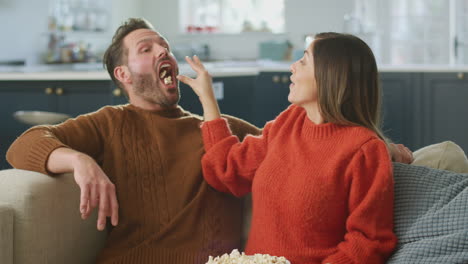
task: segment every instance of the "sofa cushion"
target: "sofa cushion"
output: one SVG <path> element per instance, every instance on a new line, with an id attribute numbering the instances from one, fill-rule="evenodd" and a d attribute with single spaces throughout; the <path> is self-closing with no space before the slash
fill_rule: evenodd
<path id="1" fill-rule="evenodd" d="M 395 193 L 395 231 L 399 241 L 395 251 L 388 263 L 468 263 L 468 174 L 463 174 L 417 166 L 398 163 L 394 163 Z"/>
<path id="2" fill-rule="evenodd" d="M 468 160 L 464 152 L 460 146 L 451 141 L 445 141 L 443 142 L 427 146 L 418 150 L 413 153 L 414 158 L 413 165 L 424 166 L 443 170 L 447 170 L 455 172 L 464 173 L 468 173 Z"/>
<path id="3" fill-rule="evenodd" d="M 14 210 L 8 205 L 0 203 L 0 263 L 5 264 L 13 264 L 13 242 L 14 242 L 13 238 L 14 216 Z"/>

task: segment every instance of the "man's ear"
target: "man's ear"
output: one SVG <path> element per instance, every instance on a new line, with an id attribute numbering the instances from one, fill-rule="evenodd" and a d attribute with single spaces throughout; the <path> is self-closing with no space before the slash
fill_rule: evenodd
<path id="1" fill-rule="evenodd" d="M 131 83 L 132 80 L 130 72 L 127 66 L 123 65 L 121 65 L 114 68 L 114 75 L 118 81 L 119 80 L 122 83 L 127 83 L 127 84 Z"/>

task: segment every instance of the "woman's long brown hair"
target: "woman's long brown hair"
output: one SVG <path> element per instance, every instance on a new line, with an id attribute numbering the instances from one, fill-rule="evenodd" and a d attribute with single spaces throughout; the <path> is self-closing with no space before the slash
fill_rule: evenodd
<path id="1" fill-rule="evenodd" d="M 364 41 L 353 35 L 329 32 L 316 35 L 312 47 L 315 71 L 315 78 L 317 83 L 319 108 L 324 119 L 328 122 L 344 125 L 358 125 L 363 126 L 373 131 L 382 139 L 387 141 L 381 130 L 381 98 L 382 94 L 379 83 L 379 79 L 377 67 L 374 55 L 369 47 Z"/>

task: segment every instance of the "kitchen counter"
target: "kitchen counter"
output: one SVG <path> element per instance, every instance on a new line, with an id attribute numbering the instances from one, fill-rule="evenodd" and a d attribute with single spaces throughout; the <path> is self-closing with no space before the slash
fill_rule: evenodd
<path id="1" fill-rule="evenodd" d="M 93 63 L 91 64 L 61 65 L 43 65 L 32 67 L 16 66 L 4 67 L 0 67 L 0 80 L 110 80 L 109 76 L 100 63 Z M 261 72 L 288 72 L 292 62 L 251 61 L 224 61 L 222 62 L 211 62 L 205 63 L 205 66 L 210 72 L 213 77 L 253 76 L 257 75 Z M 450 65 L 382 65 L 378 67 L 380 72 L 468 72 L 468 65 L 458 65 L 456 66 Z M 193 77 L 196 75 L 185 62 L 179 65 L 179 70 L 181 74 Z"/>

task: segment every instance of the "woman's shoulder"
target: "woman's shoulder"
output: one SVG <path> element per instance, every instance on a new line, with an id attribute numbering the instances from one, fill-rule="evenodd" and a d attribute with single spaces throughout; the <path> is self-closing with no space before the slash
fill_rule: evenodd
<path id="1" fill-rule="evenodd" d="M 366 141 L 374 139 L 379 139 L 379 136 L 372 130 L 366 127 L 357 125 L 355 126 L 349 126 L 348 133 L 351 137 L 356 137 Z"/>
<path id="2" fill-rule="evenodd" d="M 357 150 L 362 150 L 367 148 L 370 146 L 374 146 L 378 145 L 382 146 L 386 146 L 386 145 L 385 141 L 378 136 L 375 132 L 368 128 L 361 126 L 349 126 L 347 130 L 346 137 L 349 139 L 346 141 L 352 143 Z"/>

